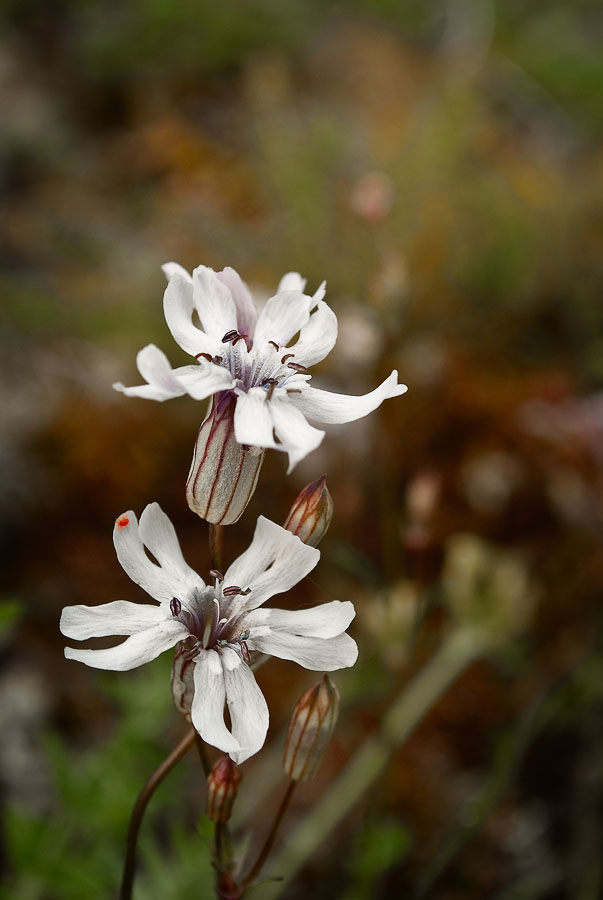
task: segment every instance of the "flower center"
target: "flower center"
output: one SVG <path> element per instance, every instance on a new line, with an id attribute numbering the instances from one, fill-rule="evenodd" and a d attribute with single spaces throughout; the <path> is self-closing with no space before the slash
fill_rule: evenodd
<path id="1" fill-rule="evenodd" d="M 250 593 L 250 589 L 242 590 L 238 585 L 226 586 L 220 589 L 216 583 L 215 588 L 208 588 L 200 594 L 196 593 L 185 607 L 177 596 L 170 601 L 170 609 L 172 616 L 185 626 L 189 633 L 189 638 L 183 642 L 185 646 L 184 659 L 194 659 L 202 649 L 220 651 L 226 647 L 230 647 L 238 652 L 246 663 L 250 663 L 250 654 L 246 642 L 250 632 L 242 627 L 241 617 L 233 613 L 231 609 L 222 609 L 220 600 Z M 213 569 L 211 573 L 219 581 L 223 580 L 222 574 Z"/>

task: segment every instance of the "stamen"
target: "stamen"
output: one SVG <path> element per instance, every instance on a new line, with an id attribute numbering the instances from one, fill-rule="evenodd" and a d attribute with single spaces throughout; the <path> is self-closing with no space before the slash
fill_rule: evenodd
<path id="1" fill-rule="evenodd" d="M 268 378 L 264 378 L 261 383 L 261 386 L 272 385 L 277 385 L 278 383 L 278 379 L 277 379 L 269 377 Z"/>
<path id="2" fill-rule="evenodd" d="M 209 353 L 205 352 L 202 352 L 194 355 L 196 359 L 203 358 L 210 362 L 212 362 L 212 357 Z"/>
<path id="3" fill-rule="evenodd" d="M 294 357 L 295 354 L 293 353 L 287 353 L 289 354 L 285 354 L 281 359 L 281 363 L 283 364 L 285 363 L 287 359 Z"/>
<path id="4" fill-rule="evenodd" d="M 289 389 L 291 388 L 285 390 L 287 394 L 298 393 L 302 393 L 302 390 L 300 389 Z"/>
<path id="5" fill-rule="evenodd" d="M 303 372 L 307 371 L 307 367 L 301 364 L 293 362 L 287 363 L 287 367 L 299 372 Z"/>
<path id="6" fill-rule="evenodd" d="M 247 595 L 251 592 L 251 588 L 249 586 L 248 588 L 239 592 L 242 596 L 246 596 Z"/>
<path id="7" fill-rule="evenodd" d="M 182 610 L 182 606 L 181 602 L 177 597 L 173 597 L 170 601 L 170 610 L 173 617 L 178 617 Z"/>
<path id="8" fill-rule="evenodd" d="M 278 353 L 279 348 L 280 349 L 278 344 L 274 341 L 270 340 L 267 342 L 272 345 Z"/>
<path id="9" fill-rule="evenodd" d="M 215 569 L 211 569 L 209 573 L 210 576 L 220 581 L 224 580 L 224 576 L 219 570 Z"/>
<path id="10" fill-rule="evenodd" d="M 226 596 L 235 596 L 242 593 L 240 586 L 228 586 L 223 588 L 223 594 L 226 598 Z"/>
<path id="11" fill-rule="evenodd" d="M 222 339 L 222 343 L 228 343 L 232 341 L 239 336 L 238 330 L 232 330 L 225 333 Z"/>
<path id="12" fill-rule="evenodd" d="M 236 344 L 239 340 L 247 338 L 248 336 L 247 334 L 243 334 L 239 333 L 232 341 L 232 346 L 235 346 Z"/>
<path id="13" fill-rule="evenodd" d="M 267 401 L 270 401 L 272 398 L 276 385 L 276 384 L 272 382 L 268 385 L 267 396 Z"/>
<path id="14" fill-rule="evenodd" d="M 249 649 L 245 641 L 241 641 L 240 644 L 241 654 L 243 659 L 247 665 L 251 665 L 251 657 Z"/>

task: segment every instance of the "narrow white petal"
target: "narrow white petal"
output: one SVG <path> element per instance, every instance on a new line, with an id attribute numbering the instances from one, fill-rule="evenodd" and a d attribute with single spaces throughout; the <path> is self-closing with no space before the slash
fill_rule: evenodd
<path id="1" fill-rule="evenodd" d="M 220 391 L 229 390 L 235 386 L 235 382 L 230 373 L 227 369 L 204 360 L 200 364 L 184 366 L 174 370 L 174 376 L 186 392 L 196 400 L 203 400 Z"/>
<path id="2" fill-rule="evenodd" d="M 238 396 L 234 414 L 234 421 L 235 435 L 238 442 L 245 445 L 272 448 L 277 446 L 273 436 L 274 424 L 271 411 L 272 405 L 267 399 L 267 393 L 263 388 L 257 387 Z"/>
<path id="3" fill-rule="evenodd" d="M 168 516 L 162 510 L 158 503 L 154 502 L 146 506 L 140 518 L 139 525 L 139 534 L 143 543 L 150 551 L 159 563 L 166 577 L 173 585 L 173 595 L 184 601 L 188 593 L 205 588 L 204 580 L 185 562 L 174 527 Z"/>
<path id="4" fill-rule="evenodd" d="M 229 753 L 235 763 L 240 764 L 260 750 L 264 743 L 268 729 L 269 715 L 267 704 L 251 670 L 234 650 L 226 647 L 222 653 L 222 663 L 226 687 L 226 699 L 230 714 L 233 734 L 240 746 L 240 750 Z"/>
<path id="5" fill-rule="evenodd" d="M 185 639 L 188 635 L 188 631 L 181 623 L 174 619 L 168 620 L 164 619 L 159 624 L 131 636 L 116 647 L 97 650 L 88 650 L 66 647 L 64 652 L 66 658 L 82 662 L 91 667 L 95 668 L 118 671 L 130 670 L 154 659 L 164 651 L 172 647 L 179 641 Z"/>
<path id="6" fill-rule="evenodd" d="M 315 567 L 320 557 L 320 551 L 306 545 L 297 537 L 264 517 L 259 516 L 251 545 L 225 572 L 224 586 L 236 585 L 244 589 L 251 588 L 251 592 L 245 599 L 242 608 L 253 609 L 261 605 L 269 598 L 290 588 L 297 583 Z M 240 598 L 234 598 L 237 603 L 241 603 Z"/>
<path id="7" fill-rule="evenodd" d="M 91 637 L 102 637 L 112 635 L 132 635 L 156 625 L 166 617 L 159 607 L 148 604 L 140 604 L 119 600 L 93 607 L 81 605 L 64 607 L 60 621 L 60 630 L 66 637 L 76 640 L 84 640 Z"/>
<path id="8" fill-rule="evenodd" d="M 267 300 L 258 318 L 254 335 L 254 346 L 261 347 L 269 341 L 272 341 L 284 348 L 295 334 L 308 322 L 312 300 L 299 291 L 283 291 Z"/>
<path id="9" fill-rule="evenodd" d="M 221 345 L 193 323 L 193 314 L 195 310 L 193 285 L 191 277 L 186 272 L 182 273 L 176 271 L 170 278 L 164 294 L 163 303 L 164 314 L 168 327 L 177 343 L 188 353 L 194 356 L 205 352 L 213 356 L 219 351 Z"/>
<path id="10" fill-rule="evenodd" d="M 289 456 L 288 475 L 299 461 L 320 445 L 326 433 L 309 424 L 302 413 L 291 404 L 288 397 L 279 398 L 275 396 L 271 403 L 271 409 L 275 432 L 282 445 L 281 449 L 287 452 Z M 297 394 L 289 396 L 302 396 Z"/>
<path id="11" fill-rule="evenodd" d="M 240 749 L 239 743 L 227 729 L 224 720 L 224 707 L 226 692 L 225 680 L 220 657 L 216 651 L 201 650 L 195 659 L 194 674 L 194 694 L 191 711 L 191 720 L 197 731 L 206 742 L 229 754 Z"/>
<path id="12" fill-rule="evenodd" d="M 294 355 L 294 361 L 307 367 L 310 367 L 325 358 L 336 343 L 338 330 L 337 318 L 328 305 L 321 299 L 306 325 L 301 329 L 300 336 L 297 342 L 289 348 Z"/>
<path id="13" fill-rule="evenodd" d="M 249 612 L 245 619 L 245 627 L 250 629 L 252 638 L 254 626 L 268 626 L 272 632 L 277 631 L 284 631 L 298 635 L 326 639 L 334 637 L 344 632 L 348 627 L 355 615 L 354 605 L 349 601 L 332 601 L 308 609 L 292 610 L 286 610 L 267 608 L 256 609 Z"/>
<path id="14" fill-rule="evenodd" d="M 169 262 L 161 266 L 163 272 L 168 280 L 174 275 L 177 274 L 181 276 L 192 284 L 192 278 L 188 271 L 178 263 L 173 262 Z"/>
<path id="15" fill-rule="evenodd" d="M 131 387 L 125 387 L 120 382 L 113 385 L 114 389 L 122 392 L 128 396 L 134 396 L 161 401 L 184 395 L 185 390 L 175 376 L 169 361 L 164 353 L 154 345 L 150 344 L 144 347 L 137 355 L 137 366 L 141 375 L 148 381 L 147 385 Z"/>
<path id="16" fill-rule="evenodd" d="M 204 331 L 221 344 L 222 337 L 230 331 L 238 329 L 236 306 L 229 287 L 221 281 L 213 269 L 203 266 L 198 266 L 193 272 L 193 281 L 194 303 Z"/>
<path id="17" fill-rule="evenodd" d="M 255 649 L 267 654 L 281 658 L 291 660 L 308 669 L 319 671 L 332 671 L 342 668 L 351 666 L 356 662 L 358 651 L 355 641 L 348 634 L 341 634 L 335 637 L 324 640 L 313 637 L 301 636 L 279 631 L 270 631 L 268 634 L 251 638 L 247 642 L 250 649 Z"/>
<path id="18" fill-rule="evenodd" d="M 218 277 L 230 290 L 236 306 L 238 329 L 239 333 L 247 334 L 252 340 L 257 319 L 257 312 L 250 292 L 247 286 L 236 271 L 230 267 L 226 267 L 221 272 L 217 273 Z"/>
<path id="19" fill-rule="evenodd" d="M 351 396 L 320 390 L 307 386 L 303 388 L 302 393 L 289 395 L 291 403 L 310 419 L 317 422 L 334 424 L 350 422 L 363 417 L 376 409 L 386 399 L 401 395 L 407 391 L 407 386 L 397 382 L 398 373 L 395 369 L 383 383 L 371 392 L 361 396 Z"/>
<path id="20" fill-rule="evenodd" d="M 175 595 L 178 586 L 166 571 L 151 561 L 145 552 L 142 540 L 140 536 L 138 523 L 135 514 L 130 510 L 119 516 L 115 523 L 113 535 L 114 544 L 119 562 L 130 578 L 151 596 L 161 602 L 169 602 Z"/>
<path id="21" fill-rule="evenodd" d="M 277 293 L 285 291 L 295 291 L 304 292 L 306 284 L 306 280 L 297 272 L 289 272 L 282 277 L 278 286 Z"/>

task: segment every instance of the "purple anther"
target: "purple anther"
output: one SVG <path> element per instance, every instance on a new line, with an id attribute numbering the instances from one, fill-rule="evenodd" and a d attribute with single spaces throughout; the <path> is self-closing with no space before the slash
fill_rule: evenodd
<path id="1" fill-rule="evenodd" d="M 301 364 L 293 362 L 289 362 L 291 363 L 287 363 L 287 367 L 299 372 L 303 372 L 307 371 L 307 367 Z"/>
<path id="2" fill-rule="evenodd" d="M 178 598 L 174 597 L 170 600 L 170 610 L 173 617 L 178 617 L 182 610 L 182 606 L 181 602 Z"/>
<path id="3" fill-rule="evenodd" d="M 221 581 L 225 578 L 224 577 L 223 575 L 219 570 L 215 569 L 211 569 L 209 573 L 211 577 L 212 577 Z"/>
<path id="4" fill-rule="evenodd" d="M 223 588 L 223 596 L 235 596 L 241 593 L 241 587 L 234 585 L 236 586 L 228 586 Z"/>
<path id="5" fill-rule="evenodd" d="M 248 665 L 251 664 L 251 657 L 249 649 L 245 641 L 241 641 L 240 644 L 241 652 L 243 659 Z"/>
<path id="6" fill-rule="evenodd" d="M 292 353 L 287 353 L 289 354 L 285 354 L 281 359 L 281 363 L 283 364 L 287 361 L 285 360 L 292 358 L 296 354 Z"/>
<path id="7" fill-rule="evenodd" d="M 232 341 L 237 338 L 239 334 L 237 330 L 233 330 L 226 332 L 222 339 L 222 343 L 227 343 Z"/>

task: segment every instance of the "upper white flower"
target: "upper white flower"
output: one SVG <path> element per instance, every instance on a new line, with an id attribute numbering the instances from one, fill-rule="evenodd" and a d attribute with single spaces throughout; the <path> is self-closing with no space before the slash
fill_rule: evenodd
<path id="1" fill-rule="evenodd" d="M 169 280 L 164 297 L 165 318 L 175 340 L 188 353 L 197 359 L 198 363 L 173 369 L 164 353 L 152 344 L 138 352 L 137 365 L 147 384 L 135 387 L 113 386 L 125 394 L 161 401 L 186 394 L 200 400 L 219 392 L 232 391 L 237 399 L 234 420 L 236 440 L 242 445 L 278 449 L 289 454 L 289 471 L 305 456 L 320 444 L 325 433 L 309 423 L 345 423 L 362 417 L 376 409 L 385 399 L 403 394 L 408 388 L 398 383 L 395 369 L 374 391 L 362 396 L 349 396 L 310 388 L 307 368 L 322 360 L 334 346 L 337 336 L 337 317 L 324 301 L 325 289 L 324 283 L 312 297 L 304 294 L 305 282 L 298 273 L 288 273 L 280 282 L 277 294 L 267 301 L 258 316 L 249 289 L 231 267 L 217 273 L 205 266 L 198 266 L 191 275 L 175 262 L 162 266 Z M 197 315 L 201 328 L 192 320 Z"/>
<path id="2" fill-rule="evenodd" d="M 173 525 L 156 502 L 145 507 L 139 523 L 131 510 L 121 515 L 114 525 L 114 543 L 119 561 L 129 577 L 160 603 L 156 606 L 119 600 L 95 607 L 81 605 L 64 608 L 59 626 L 66 637 L 77 640 L 114 635 L 129 635 L 125 641 L 114 647 L 99 650 L 65 648 L 65 656 L 99 669 L 128 670 L 148 662 L 182 641 L 183 657 L 193 663 L 192 683 L 194 691 L 190 713 L 192 723 L 204 740 L 227 753 L 239 764 L 262 748 L 270 719 L 266 703 L 249 665 L 249 652 L 254 650 L 294 661 L 311 670 L 330 671 L 353 665 L 357 657 L 356 643 L 344 632 L 356 613 L 351 602 L 333 601 L 314 608 L 291 611 L 261 608 L 267 599 L 289 589 L 313 570 L 321 554 L 281 527 L 260 516 L 251 545 L 222 575 L 215 573 L 214 584 L 209 586 L 185 563 Z M 230 712 L 230 731 L 223 720 L 225 701 Z M 153 563 L 145 551 L 145 546 L 155 559 Z"/>

